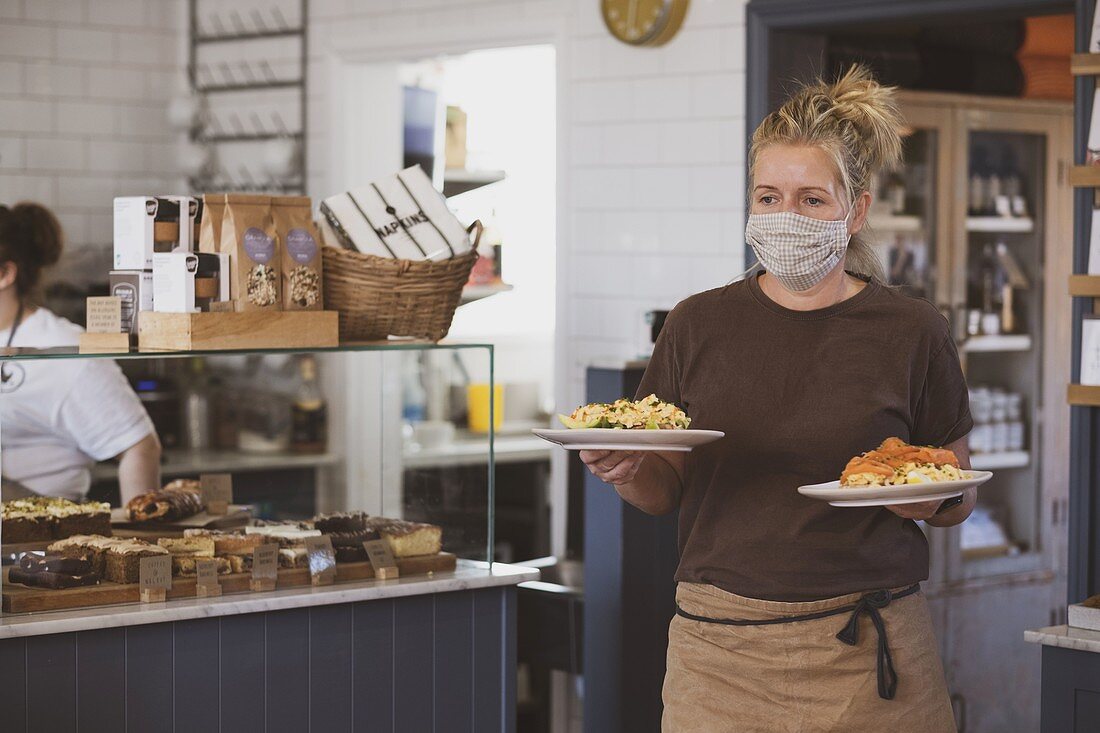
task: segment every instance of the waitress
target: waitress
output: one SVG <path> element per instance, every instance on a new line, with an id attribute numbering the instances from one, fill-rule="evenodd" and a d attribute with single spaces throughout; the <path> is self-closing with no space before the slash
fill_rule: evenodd
<path id="1" fill-rule="evenodd" d="M 956 730 L 921 581 L 928 577 L 928 544 L 915 519 L 939 528 L 961 523 L 977 500 L 973 488 L 955 500 L 872 508 L 838 508 L 799 495 L 795 487 L 837 478 L 848 460 L 894 435 L 911 443 L 948 447 L 968 467 L 967 435 L 972 426 L 966 385 L 947 322 L 932 305 L 885 286 L 879 260 L 859 234 L 865 224 L 875 174 L 900 162 L 902 120 L 890 89 L 878 85 L 864 69 L 855 66 L 834 83 L 804 86 L 755 130 L 750 151 L 749 186 L 751 205 L 745 234 L 761 265 L 743 280 L 686 299 L 669 315 L 639 390 L 684 407 L 697 427 L 724 430 L 725 439 L 685 454 L 591 451 L 580 454 L 592 473 L 614 486 L 624 500 L 653 515 L 679 510 L 678 613 L 670 623 L 663 731 L 904 731 L 938 733 Z"/>
<path id="2" fill-rule="evenodd" d="M 160 445 L 151 420 L 117 364 L 110 360 L 56 358 L 31 361 L 18 360 L 0 363 L 0 439 L 4 479 L 17 482 L 37 494 L 79 500 L 87 494 L 90 484 L 90 467 L 94 462 L 118 458 L 120 491 L 123 505 L 132 497 L 159 488 Z M 12 347 L 42 348 L 77 345 L 82 328 L 32 303 L 43 269 L 58 262 L 62 251 L 62 230 L 52 212 L 35 203 L 21 203 L 11 207 L 0 205 L 0 343 Z"/>

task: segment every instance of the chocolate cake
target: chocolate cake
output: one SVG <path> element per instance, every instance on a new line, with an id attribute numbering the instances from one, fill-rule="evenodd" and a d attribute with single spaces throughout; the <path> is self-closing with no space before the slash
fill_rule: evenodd
<path id="1" fill-rule="evenodd" d="M 51 555 L 41 556 L 28 553 L 21 557 L 18 565 L 10 569 L 8 578 L 10 582 L 36 587 L 58 589 L 93 585 L 99 583 L 99 576 L 93 572 L 91 561 L 81 558 L 66 557 L 59 555 Z"/>
<path id="2" fill-rule="evenodd" d="M 332 534 L 342 532 L 353 532 L 365 530 L 369 516 L 366 512 L 355 511 L 353 512 L 343 512 L 320 515 L 314 518 L 313 523 L 315 528 L 324 534 Z"/>
<path id="3" fill-rule="evenodd" d="M 333 547 L 336 561 L 341 563 L 352 562 L 363 562 L 369 560 L 362 542 L 379 539 L 379 534 L 372 530 L 364 530 L 355 532 L 336 532 L 329 534 Z"/>

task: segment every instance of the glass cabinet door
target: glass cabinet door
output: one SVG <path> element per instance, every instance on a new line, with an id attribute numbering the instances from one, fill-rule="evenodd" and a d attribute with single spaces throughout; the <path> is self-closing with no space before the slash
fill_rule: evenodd
<path id="1" fill-rule="evenodd" d="M 950 149 L 949 115 L 942 111 L 915 105 L 905 105 L 902 110 L 908 126 L 903 130 L 903 161 L 898 170 L 883 173 L 878 178 L 868 221 L 869 238 L 875 245 L 887 273 L 888 283 L 913 296 L 925 298 L 937 305 L 946 307 L 947 291 L 941 283 L 940 270 L 944 255 L 946 217 L 939 200 L 947 187 L 937 181 L 944 173 Z"/>
<path id="2" fill-rule="evenodd" d="M 1052 171 L 1051 138 L 1060 123 L 1055 115 L 959 108 L 957 114 L 954 231 L 959 246 L 952 253 L 951 279 L 960 352 L 971 393 L 971 408 L 975 425 L 970 437 L 973 468 L 994 471 L 994 477 L 980 489 L 978 505 L 970 519 L 950 533 L 949 576 L 959 579 L 1024 572 L 1046 567 L 1046 536 L 1041 530 L 1042 492 L 1041 418 L 1043 403 L 1044 247 L 1048 229 L 1050 193 L 1056 174 Z"/>

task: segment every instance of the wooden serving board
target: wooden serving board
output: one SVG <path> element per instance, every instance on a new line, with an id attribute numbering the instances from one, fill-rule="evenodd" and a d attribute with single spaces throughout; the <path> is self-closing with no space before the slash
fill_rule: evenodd
<path id="1" fill-rule="evenodd" d="M 8 568 L 3 572 L 2 608 L 5 613 L 39 612 L 138 602 L 140 593 L 138 584 L 119 584 L 103 582 L 95 586 L 54 590 L 29 587 L 8 582 Z M 396 561 L 402 577 L 421 575 L 433 572 L 452 572 L 456 566 L 456 556 L 448 553 L 400 559 Z M 373 579 L 373 569 L 369 562 L 337 563 L 337 583 Z M 277 589 L 312 585 L 308 568 L 279 569 Z M 250 574 L 231 574 L 219 576 L 223 594 L 249 592 Z M 166 593 L 169 599 L 196 597 L 196 578 L 173 578 L 172 588 Z"/>
<path id="2" fill-rule="evenodd" d="M 325 348 L 338 346 L 338 313 L 334 311 L 254 311 L 232 312 L 168 313 L 149 311 L 143 311 L 139 320 L 139 350 L 198 350 L 229 350 L 255 348 Z"/>
<path id="3" fill-rule="evenodd" d="M 181 532 L 185 529 L 193 528 L 222 529 L 243 526 L 248 523 L 251 516 L 250 507 L 246 505 L 230 505 L 227 515 L 211 515 L 204 511 L 187 518 L 165 522 L 156 521 L 134 522 L 129 521 L 127 510 L 123 507 L 116 507 L 111 509 L 111 523 L 113 531 L 123 528 L 129 530 L 140 530 L 152 532 L 168 530 L 175 530 Z"/>

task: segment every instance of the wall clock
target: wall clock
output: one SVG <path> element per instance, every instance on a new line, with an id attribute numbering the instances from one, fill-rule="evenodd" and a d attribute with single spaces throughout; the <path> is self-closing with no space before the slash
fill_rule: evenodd
<path id="1" fill-rule="evenodd" d="M 600 0 L 603 19 L 608 29 L 615 38 L 630 45 L 639 46 L 660 46 L 672 39 L 682 26 L 689 0 Z"/>

